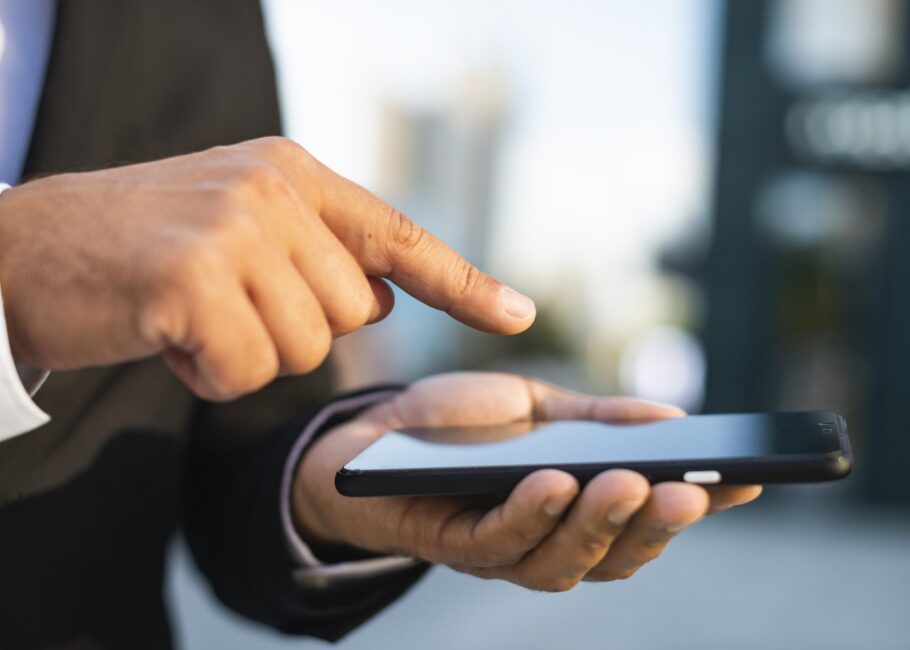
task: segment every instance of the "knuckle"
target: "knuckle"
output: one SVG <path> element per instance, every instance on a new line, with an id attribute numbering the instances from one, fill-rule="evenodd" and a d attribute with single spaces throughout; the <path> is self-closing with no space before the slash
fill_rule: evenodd
<path id="1" fill-rule="evenodd" d="M 164 292 L 159 289 L 152 295 L 146 298 L 145 303 L 137 310 L 137 328 L 142 339 L 151 345 L 158 346 L 181 340 L 185 337 L 181 325 L 183 310 L 173 292 Z"/>
<path id="2" fill-rule="evenodd" d="M 545 534 L 546 530 L 540 527 L 522 526 L 515 531 L 516 538 L 524 545 L 530 545 L 537 544 Z"/>
<path id="3" fill-rule="evenodd" d="M 392 524 L 392 528 L 394 531 L 393 538 L 397 540 L 399 545 L 406 553 L 410 553 L 420 557 L 427 557 L 420 554 L 420 549 L 418 549 L 414 523 L 415 519 L 413 515 L 415 509 L 418 507 L 416 501 L 410 501 L 403 510 L 398 513 L 396 518 Z"/>
<path id="4" fill-rule="evenodd" d="M 306 152 L 301 146 L 292 140 L 286 137 L 273 135 L 259 138 L 253 142 L 266 153 L 280 156 L 295 155 L 299 155 Z"/>
<path id="5" fill-rule="evenodd" d="M 579 537 L 582 545 L 587 549 L 594 551 L 605 550 L 609 545 L 609 541 L 612 537 L 611 531 L 591 522 L 586 522 L 580 526 Z"/>
<path id="6" fill-rule="evenodd" d="M 254 218 L 245 210 L 236 210 L 232 211 L 224 211 L 213 214 L 206 224 L 205 230 L 201 237 L 200 246 L 226 259 L 230 256 L 231 252 L 240 249 L 246 249 L 259 242 L 262 234 Z"/>
<path id="7" fill-rule="evenodd" d="M 224 254 L 236 249 L 239 244 L 247 245 L 261 240 L 263 232 L 256 217 L 261 211 L 252 206 L 249 197 L 249 192 L 244 184 L 235 177 L 204 192 L 204 200 L 203 207 L 179 229 L 163 235 L 163 241 L 173 252 L 175 256 L 190 256 L 194 258 L 211 254 L 216 252 Z"/>
<path id="8" fill-rule="evenodd" d="M 209 378 L 211 397 L 218 401 L 227 401 L 259 389 L 267 384 L 277 375 L 279 367 L 277 356 L 271 347 L 263 344 L 246 356 L 247 363 L 244 368 L 244 372 L 235 376 L 227 375 L 216 375 Z"/>
<path id="9" fill-rule="evenodd" d="M 457 296 L 462 297 L 472 295 L 483 282 L 485 277 L 482 272 L 463 258 L 458 259 L 453 275 L 456 280 L 455 286 Z"/>
<path id="10" fill-rule="evenodd" d="M 404 529 L 404 535 L 403 539 L 407 540 L 407 546 L 415 550 L 417 556 L 433 562 L 442 561 L 444 553 L 460 560 L 464 559 L 453 549 L 449 548 L 443 551 L 446 547 L 440 542 L 441 536 L 436 527 L 421 525 L 420 517 L 415 517 Z"/>
<path id="11" fill-rule="evenodd" d="M 358 329 L 368 322 L 373 314 L 375 298 L 368 284 L 363 292 L 353 301 L 349 308 L 350 312 L 350 317 Z"/>
<path id="12" fill-rule="evenodd" d="M 290 179 L 284 171 L 277 165 L 258 160 L 254 160 L 238 166 L 235 175 L 231 194 L 231 198 L 245 205 L 253 201 L 293 201 L 294 194 Z"/>
<path id="13" fill-rule="evenodd" d="M 250 363 L 246 385 L 242 387 L 245 392 L 258 389 L 268 383 L 275 378 L 279 371 L 279 360 L 277 354 L 272 345 L 261 344 L 253 355 Z"/>
<path id="14" fill-rule="evenodd" d="M 136 300 L 139 332 L 150 343 L 171 343 L 183 340 L 194 305 L 208 298 L 214 284 L 227 275 L 229 263 L 226 253 L 221 247 L 212 243 L 209 238 L 195 234 L 170 241 L 166 247 L 150 252 L 137 264 L 141 278 Z"/>
<path id="15" fill-rule="evenodd" d="M 297 362 L 297 366 L 295 370 L 300 373 L 305 373 L 313 371 L 321 365 L 325 360 L 330 352 L 332 339 L 330 331 L 325 323 L 321 323 L 313 327 L 307 338 L 307 343 Z"/>
<path id="16" fill-rule="evenodd" d="M 164 249 L 149 254 L 147 262 L 149 287 L 152 294 L 168 302 L 170 293 L 193 291 L 209 278 L 216 277 L 223 271 L 226 261 L 225 252 L 220 245 L 211 241 L 210 237 L 196 233 L 169 242 Z"/>
<path id="17" fill-rule="evenodd" d="M 366 297 L 351 300 L 344 308 L 342 313 L 333 316 L 333 331 L 338 335 L 343 335 L 358 330 L 369 321 L 373 311 L 372 305 Z"/>
<path id="18" fill-rule="evenodd" d="M 389 239 L 396 248 L 405 251 L 413 251 L 419 248 L 425 236 L 425 230 L 402 213 L 394 208 L 389 208 L 389 212 L 387 218 L 387 226 Z"/>

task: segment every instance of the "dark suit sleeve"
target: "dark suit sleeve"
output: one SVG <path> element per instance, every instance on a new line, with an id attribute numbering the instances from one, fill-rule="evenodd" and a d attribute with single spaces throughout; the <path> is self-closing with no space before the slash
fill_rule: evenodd
<path id="1" fill-rule="evenodd" d="M 262 394 L 230 405 L 200 404 L 187 468 L 184 531 L 195 560 L 223 602 L 241 614 L 291 634 L 303 634 L 336 641 L 400 596 L 426 571 L 427 565 L 419 564 L 361 579 L 332 580 L 306 587 L 291 577 L 296 567 L 280 517 L 281 478 L 288 455 L 310 418 L 321 409 L 297 406 L 306 413 L 257 435 L 238 435 L 238 421 L 254 429 L 256 420 L 250 412 L 263 412 L 263 419 L 276 419 L 274 410 L 285 401 Z M 323 561 L 357 560 L 365 555 L 354 548 L 314 548 Z M 340 414 L 320 428 L 323 432 L 356 413 Z"/>

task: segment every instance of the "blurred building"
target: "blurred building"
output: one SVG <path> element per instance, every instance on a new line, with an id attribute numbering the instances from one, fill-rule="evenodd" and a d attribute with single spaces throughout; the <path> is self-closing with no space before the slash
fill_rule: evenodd
<path id="1" fill-rule="evenodd" d="M 907 4 L 899 0 L 781 0 L 774 2 L 730 2 L 726 4 L 712 238 L 703 277 L 707 301 L 707 317 L 703 333 L 708 362 L 706 411 L 829 408 L 845 411 L 858 450 L 865 495 L 878 499 L 910 502 L 910 483 L 904 460 L 910 453 L 910 395 L 910 257 L 904 247 L 910 245 L 910 50 Z"/>

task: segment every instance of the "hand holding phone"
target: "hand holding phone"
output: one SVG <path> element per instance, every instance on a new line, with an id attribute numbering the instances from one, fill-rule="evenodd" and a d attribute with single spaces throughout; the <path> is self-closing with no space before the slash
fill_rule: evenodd
<path id="1" fill-rule="evenodd" d="M 597 398 L 567 392 L 537 381 L 510 375 L 482 373 L 461 373 L 431 377 L 325 434 L 306 452 L 295 477 L 291 501 L 294 520 L 304 539 L 359 547 L 375 553 L 392 553 L 447 564 L 462 572 L 486 578 L 503 579 L 535 590 L 564 591 L 582 580 L 602 581 L 628 577 L 645 563 L 657 557 L 672 537 L 705 515 L 753 500 L 761 493 L 758 486 L 705 487 L 672 481 L 652 486 L 641 474 L 623 469 L 606 471 L 592 478 L 582 490 L 574 476 L 556 469 L 537 470 L 522 478 L 504 501 L 480 497 L 396 497 L 350 498 L 338 493 L 334 486 L 335 472 L 385 432 L 408 427 L 428 427 L 494 425 L 527 420 L 543 421 L 585 418 L 609 422 L 666 419 L 684 415 L 678 408 L 621 398 Z"/>

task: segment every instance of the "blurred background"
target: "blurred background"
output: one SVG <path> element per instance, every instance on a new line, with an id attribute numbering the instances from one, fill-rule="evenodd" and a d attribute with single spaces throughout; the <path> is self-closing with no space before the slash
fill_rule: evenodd
<path id="1" fill-rule="evenodd" d="M 536 299 L 540 317 L 530 332 L 508 339 L 474 333 L 399 293 L 397 310 L 384 322 L 341 340 L 333 357 L 344 388 L 467 367 L 521 372 L 588 392 L 629 395 L 675 403 L 693 412 L 834 409 L 847 416 L 858 461 L 854 476 L 837 485 L 769 489 L 761 502 L 688 530 L 658 562 L 627 582 L 583 587 L 564 595 L 535 594 L 437 569 L 400 602 L 343 641 L 340 648 L 910 648 L 910 397 L 910 90 L 910 7 L 900 0 L 788 0 L 723 3 L 719 0 L 500 0 L 264 0 L 284 103 L 286 133 L 339 172 L 364 184 L 464 253 L 473 262 Z M 213 601 L 178 542 L 172 554 L 169 592 L 179 640 L 186 648 L 314 648 L 320 642 L 286 639 L 235 618 Z"/>

